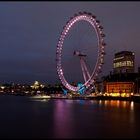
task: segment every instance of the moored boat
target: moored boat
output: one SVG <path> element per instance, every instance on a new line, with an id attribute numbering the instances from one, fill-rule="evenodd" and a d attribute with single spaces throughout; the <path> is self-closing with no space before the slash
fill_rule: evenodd
<path id="1" fill-rule="evenodd" d="M 36 99 L 48 99 L 52 97 L 48 95 L 34 95 L 36 96 L 31 96 L 31 98 Z"/>

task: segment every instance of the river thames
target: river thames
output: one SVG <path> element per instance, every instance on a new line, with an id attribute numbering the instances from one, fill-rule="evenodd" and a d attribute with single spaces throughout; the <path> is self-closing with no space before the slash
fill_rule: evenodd
<path id="1" fill-rule="evenodd" d="M 132 101 L 106 100 L 80 100 L 60 99 L 56 99 L 38 100 L 32 99 L 26 96 L 1 95 L 0 96 L 0 138 L 140 138 L 140 103 L 136 103 Z"/>

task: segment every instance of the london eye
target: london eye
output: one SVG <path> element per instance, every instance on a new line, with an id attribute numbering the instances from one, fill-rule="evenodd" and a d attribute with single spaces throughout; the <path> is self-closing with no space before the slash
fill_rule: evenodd
<path id="1" fill-rule="evenodd" d="M 103 28 L 100 24 L 100 21 L 96 19 L 96 15 L 95 17 L 92 13 L 84 12 L 78 12 L 80 13 L 76 14 L 68 20 L 62 31 L 57 45 L 56 54 L 56 62 L 57 72 L 60 80 L 64 87 L 71 91 L 78 92 L 83 91 L 81 90 L 85 91 L 95 86 L 95 83 L 98 76 L 101 71 L 102 66 L 104 62 L 105 48 L 106 44 L 104 41 L 105 34 L 103 32 Z M 88 57 L 88 54 L 86 54 L 80 50 L 74 50 L 73 53 L 73 57 L 77 57 L 79 58 L 80 68 L 82 73 L 82 77 L 84 82 L 81 84 L 75 85 L 77 86 L 70 84 L 70 83 L 64 75 L 64 68 L 62 64 L 62 57 L 63 53 L 64 45 L 65 40 L 73 26 L 77 23 L 79 23 L 82 21 L 87 22 L 91 25 L 92 29 L 93 30 L 95 31 L 97 42 L 97 56 L 95 65 L 92 70 L 89 70 L 89 68 L 86 62 L 86 58 Z M 92 47 L 94 47 L 93 45 Z"/>

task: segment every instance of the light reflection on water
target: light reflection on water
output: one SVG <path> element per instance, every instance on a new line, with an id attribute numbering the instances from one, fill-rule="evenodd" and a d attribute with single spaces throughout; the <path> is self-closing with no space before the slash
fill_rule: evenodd
<path id="1" fill-rule="evenodd" d="M 134 102 L 132 101 L 126 101 L 112 100 L 100 100 L 98 101 L 99 105 L 112 107 L 123 108 L 128 108 L 128 106 L 131 111 L 135 110 L 134 109 Z"/>
<path id="2" fill-rule="evenodd" d="M 62 99 L 32 100 L 25 97 L 10 97 L 0 96 L 0 111 L 1 115 L 0 120 L 0 129 L 1 133 L 0 138 L 60 138 L 139 138 L 140 136 L 139 129 L 140 131 L 140 103 L 131 102 L 129 101 L 107 100 L 72 100 Z"/>
<path id="3" fill-rule="evenodd" d="M 44 103 L 49 101 L 51 99 L 34 99 L 31 101 L 43 102 L 44 102 Z"/>
<path id="4" fill-rule="evenodd" d="M 116 137 L 120 138 L 135 137 L 134 135 L 135 131 L 135 122 L 136 124 L 134 109 L 134 102 L 125 101 L 111 100 L 110 101 L 104 100 L 98 100 L 100 101 L 94 100 L 57 100 L 55 103 L 54 112 L 55 112 L 53 117 L 54 119 L 53 128 L 55 128 L 53 132 L 53 136 L 56 138 L 81 138 L 85 137 L 90 138 L 103 137 L 101 138 L 108 137 L 112 137 L 112 138 Z M 125 129 L 124 133 L 123 129 Z"/>

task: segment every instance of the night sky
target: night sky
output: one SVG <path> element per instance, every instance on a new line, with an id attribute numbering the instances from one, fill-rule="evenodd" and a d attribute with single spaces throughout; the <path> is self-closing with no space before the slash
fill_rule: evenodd
<path id="1" fill-rule="evenodd" d="M 49 83 L 53 84 L 60 82 L 57 75 L 56 70 L 56 64 L 55 60 L 56 54 L 56 48 L 59 38 L 64 26 L 71 16 L 80 11 L 85 11 L 93 13 L 100 20 L 101 24 L 104 28 L 106 47 L 105 63 L 103 67 L 101 75 L 107 75 L 112 69 L 112 61 L 115 53 L 119 51 L 125 51 L 123 50 L 131 51 L 135 52 L 136 62 L 135 70 L 137 73 L 137 68 L 140 64 L 139 58 L 140 56 L 140 2 L 0 2 L 0 69 L 0 83 L 9 83 L 13 82 L 18 83 L 25 83 L 30 84 L 37 80 L 44 84 Z M 71 52 L 67 48 L 67 46 L 75 46 L 73 42 L 77 43 L 76 46 L 80 46 L 86 37 L 88 43 L 94 36 L 89 37 L 90 33 L 90 26 L 89 28 L 85 25 L 81 25 L 81 29 L 79 25 L 75 25 L 75 28 L 71 32 L 71 38 L 67 38 L 65 42 L 65 51 Z M 65 66 L 72 72 L 74 72 L 73 66 L 77 64 L 69 65 Z M 97 51 L 96 53 L 94 49 L 93 59 L 96 59 Z M 68 74 L 67 76 L 74 80 L 72 76 Z M 66 57 L 63 61 L 67 60 L 67 54 Z M 77 33 L 75 29 L 79 29 Z M 76 77 L 80 79 L 82 77 Z"/>

